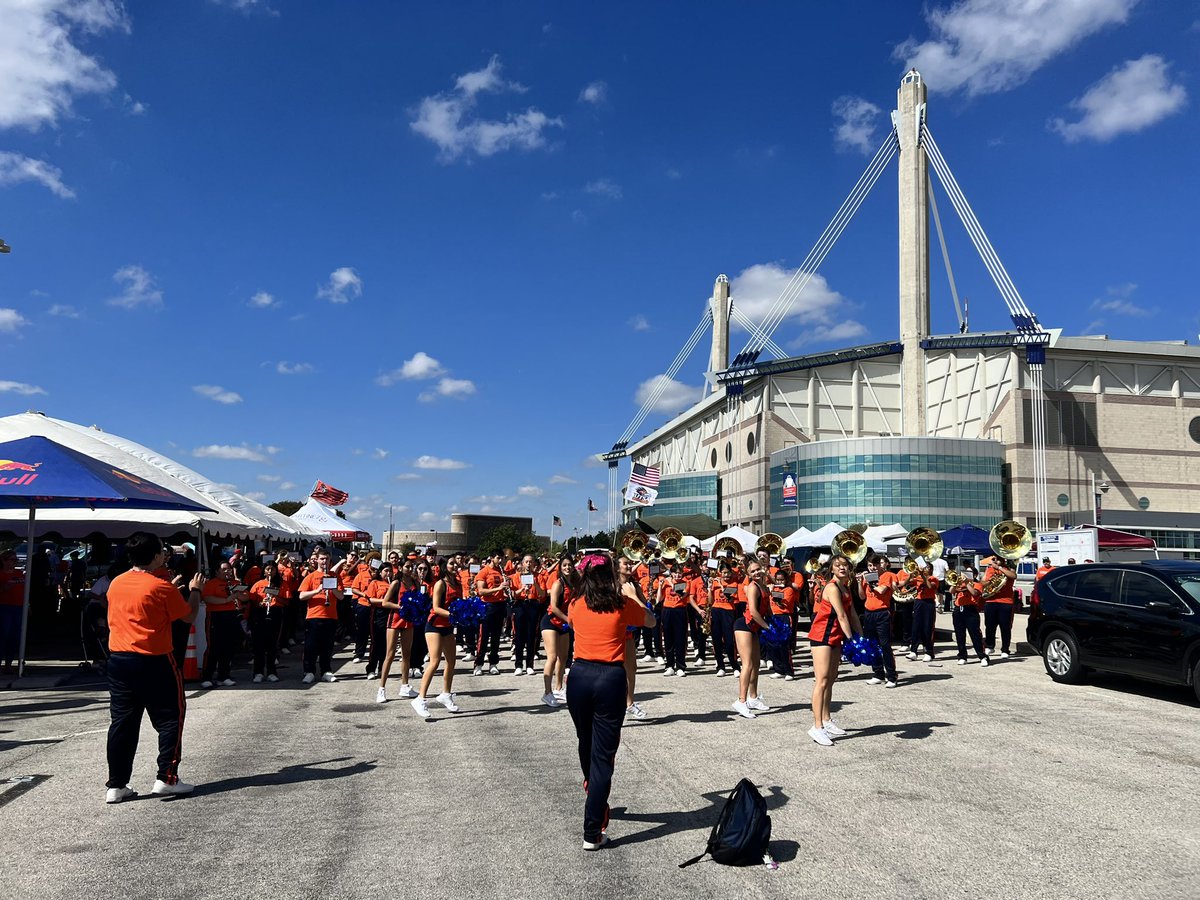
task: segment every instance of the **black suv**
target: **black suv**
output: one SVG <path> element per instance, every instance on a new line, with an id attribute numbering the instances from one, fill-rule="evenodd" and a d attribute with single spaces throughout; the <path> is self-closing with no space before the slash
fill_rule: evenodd
<path id="1" fill-rule="evenodd" d="M 1130 564 L 1089 564 L 1056 568 L 1038 582 L 1032 595 L 1027 630 L 1028 641 L 1043 657 L 1047 673 L 1057 682 L 1078 682 L 1087 669 L 1117 672 L 1159 682 L 1192 686 L 1200 700 L 1200 561 L 1151 560 Z"/>

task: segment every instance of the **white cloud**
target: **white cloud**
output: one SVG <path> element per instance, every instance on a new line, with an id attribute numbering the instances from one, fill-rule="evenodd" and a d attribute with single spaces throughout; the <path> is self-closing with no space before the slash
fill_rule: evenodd
<path id="1" fill-rule="evenodd" d="M 312 373 L 314 366 L 309 363 L 292 363 L 285 361 L 279 361 L 276 366 L 277 373 L 283 375 L 298 375 Z"/>
<path id="2" fill-rule="evenodd" d="M 837 98 L 832 105 L 832 111 L 837 120 L 834 132 L 834 144 L 837 149 L 855 151 L 866 154 L 872 153 L 876 148 L 875 128 L 882 111 L 879 107 L 863 98 L 848 95 Z"/>
<path id="3" fill-rule="evenodd" d="M 584 187 L 584 192 L 609 199 L 616 200 L 622 199 L 623 195 L 623 191 L 619 184 L 607 178 L 600 178 L 587 183 Z"/>
<path id="4" fill-rule="evenodd" d="M 289 481 L 285 481 L 278 485 L 279 490 L 284 491 L 293 490 L 298 486 L 294 483 Z"/>
<path id="5" fill-rule="evenodd" d="M 453 91 L 422 98 L 410 127 L 417 133 L 433 142 L 439 149 L 439 160 L 447 163 L 463 157 L 488 157 L 510 149 L 533 150 L 546 144 L 544 132 L 550 127 L 562 127 L 562 119 L 549 117 L 532 106 L 519 113 L 508 112 L 504 120 L 488 120 L 476 117 L 475 109 L 480 93 L 524 92 L 524 86 L 502 79 L 500 58 L 494 55 L 485 68 L 458 77 Z"/>
<path id="6" fill-rule="evenodd" d="M 256 479 L 261 482 L 271 484 L 279 482 L 281 480 L 281 476 L 272 474 L 261 474 L 256 476 Z"/>
<path id="7" fill-rule="evenodd" d="M 61 170 L 43 161 L 6 151 L 0 151 L 0 186 L 6 186 L 29 181 L 40 184 L 62 199 L 71 199 L 75 197 L 74 191 L 63 183 Z"/>
<path id="8" fill-rule="evenodd" d="M 352 267 L 340 267 L 330 274 L 327 284 L 319 288 L 316 295 L 320 299 L 325 299 L 336 304 L 346 304 L 352 299 L 361 296 L 363 287 L 362 279 Z"/>
<path id="9" fill-rule="evenodd" d="M 564 475 L 556 474 L 549 479 L 549 484 L 553 485 L 566 484 L 577 484 L 576 480 Z"/>
<path id="10" fill-rule="evenodd" d="M 818 325 L 814 327 L 802 330 L 798 337 L 789 342 L 788 348 L 797 348 L 816 343 L 826 343 L 839 342 L 861 337 L 868 333 L 866 326 L 859 322 L 850 320 L 827 325 Z"/>
<path id="11" fill-rule="evenodd" d="M 439 521 L 443 519 L 443 517 L 431 512 L 423 512 L 418 517 L 418 521 L 424 524 L 431 524 Z"/>
<path id="12" fill-rule="evenodd" d="M 1187 92 L 1181 84 L 1171 82 L 1168 76 L 1168 63 L 1160 56 L 1148 54 L 1138 59 L 1125 62 L 1094 84 L 1080 97 L 1072 101 L 1070 106 L 1082 114 L 1078 121 L 1068 122 L 1059 117 L 1050 121 L 1050 128 L 1072 143 L 1086 139 L 1108 141 L 1121 134 L 1140 131 L 1181 110 L 1187 102 Z"/>
<path id="13" fill-rule="evenodd" d="M 472 504 L 506 504 L 514 501 L 515 497 L 504 495 L 488 495 L 484 494 L 468 498 L 465 502 Z"/>
<path id="14" fill-rule="evenodd" d="M 46 394 L 46 392 L 43 388 L 33 385 L 14 381 L 0 380 L 0 393 L 14 393 L 19 395 L 28 396 Z"/>
<path id="15" fill-rule="evenodd" d="M 194 392 L 222 404 L 234 404 L 242 402 L 243 398 L 235 392 L 226 390 L 218 385 L 202 385 L 193 386 Z"/>
<path id="16" fill-rule="evenodd" d="M 665 170 L 665 174 L 668 179 L 674 180 L 678 180 L 682 178 L 682 173 L 676 168 L 671 167 Z"/>
<path id="17" fill-rule="evenodd" d="M 283 304 L 270 293 L 265 291 L 258 291 L 249 299 L 249 304 L 252 308 L 263 309 L 269 309 L 276 308 Z"/>
<path id="18" fill-rule="evenodd" d="M 443 397 L 461 399 L 474 394 L 476 390 L 474 383 L 468 379 L 441 378 L 434 390 L 422 392 L 417 399 L 422 402 L 430 402 Z"/>
<path id="19" fill-rule="evenodd" d="M 441 363 L 423 351 L 418 351 L 412 358 L 404 362 L 400 368 L 392 370 L 381 375 L 376 378 L 376 384 L 386 387 L 391 386 L 402 380 L 421 380 L 435 378 L 445 374 L 445 370 Z"/>
<path id="20" fill-rule="evenodd" d="M 654 392 L 662 388 L 662 392 L 650 408 L 651 412 L 673 414 L 693 404 L 703 396 L 703 386 L 694 387 L 669 378 L 664 374 L 659 374 L 643 382 L 639 385 L 635 394 L 635 402 L 640 406 L 645 403 Z"/>
<path id="21" fill-rule="evenodd" d="M 141 307 L 158 307 L 162 305 L 163 293 L 157 286 L 153 276 L 140 265 L 128 265 L 114 272 L 113 278 L 122 288 L 121 294 L 108 300 L 109 304 L 120 308 L 132 310 Z"/>
<path id="22" fill-rule="evenodd" d="M 731 281 L 731 296 L 736 307 L 756 324 L 761 323 L 776 300 L 798 273 L 799 269 L 786 269 L 776 263 L 755 264 L 744 270 Z M 828 329 L 840 324 L 845 330 L 850 324 L 841 319 L 849 303 L 845 297 L 831 289 L 823 276 L 814 273 L 802 293 L 790 307 L 783 321 L 794 321 L 802 327 L 802 337 L 820 327 Z M 778 329 L 773 337 L 779 343 L 790 336 L 780 337 Z M 738 330 L 742 327 L 735 321 L 731 321 L 731 329 Z"/>
<path id="23" fill-rule="evenodd" d="M 92 36 L 114 29 L 129 32 L 129 26 L 122 4 L 113 0 L 40 0 L 36 2 L 4 3 L 0 41 L 0 128 L 23 127 L 34 130 L 45 124 L 53 124 L 71 112 L 75 98 L 83 94 L 108 92 L 117 86 L 117 78 L 94 58 L 81 51 L 75 42 L 82 36 Z"/>
<path id="24" fill-rule="evenodd" d="M 21 328 L 29 324 L 29 320 L 27 319 L 16 310 L 11 308 L 0 308 L 0 333 L 15 333 Z"/>
<path id="25" fill-rule="evenodd" d="M 47 311 L 49 315 L 73 319 L 77 319 L 81 317 L 80 311 L 73 306 L 61 304 L 54 304 Z"/>
<path id="26" fill-rule="evenodd" d="M 209 0 L 216 5 L 229 7 L 241 13 L 248 14 L 255 12 L 260 12 L 268 15 L 277 17 L 279 13 L 268 5 L 267 0 Z"/>
<path id="27" fill-rule="evenodd" d="M 192 451 L 192 455 L 199 458 L 210 458 L 256 462 L 266 462 L 270 456 L 279 452 L 279 447 L 257 445 L 256 447 L 223 445 L 214 444 L 196 448 Z"/>
<path id="28" fill-rule="evenodd" d="M 607 84 L 602 80 L 597 80 L 590 83 L 583 88 L 579 96 L 579 101 L 589 103 L 595 105 L 603 105 L 607 100 Z"/>
<path id="29" fill-rule="evenodd" d="M 960 0 L 944 8 L 926 7 L 925 15 L 932 37 L 922 42 L 911 38 L 895 48 L 893 56 L 918 69 L 931 90 L 946 91 L 964 90 L 970 96 L 1006 91 L 1020 85 L 1044 64 L 1106 26 L 1123 23 L 1138 0 Z"/>
<path id="30" fill-rule="evenodd" d="M 524 485 L 517 488 L 518 495 L 526 497 L 539 497 L 543 495 L 544 491 L 542 488 L 534 485 Z"/>
<path id="31" fill-rule="evenodd" d="M 607 485 L 601 482 L 594 483 L 594 488 L 599 491 L 607 491 Z"/>
<path id="32" fill-rule="evenodd" d="M 652 330 L 650 324 L 644 315 L 638 314 L 628 320 L 628 325 L 632 330 L 640 332 Z"/>
<path id="33" fill-rule="evenodd" d="M 430 470 L 455 470 L 468 468 L 470 464 L 456 460 L 428 455 L 422 455 L 415 460 L 413 464 L 414 468 Z"/>
<path id="34" fill-rule="evenodd" d="M 394 480 L 403 481 L 420 480 L 423 476 L 417 473 L 409 472 L 401 473 L 394 476 Z"/>
<path id="35" fill-rule="evenodd" d="M 372 454 L 372 458 L 378 460 L 385 459 L 389 455 L 389 451 L 381 448 L 375 448 Z"/>
<path id="36" fill-rule="evenodd" d="M 1105 297 L 1095 299 L 1091 305 L 1092 310 L 1102 312 L 1137 317 L 1150 317 L 1158 313 L 1157 308 L 1148 308 L 1132 298 L 1138 286 L 1133 282 L 1107 287 Z M 1104 320 L 1100 320 L 1098 324 L 1102 325 Z"/>
<path id="37" fill-rule="evenodd" d="M 258 491 L 248 492 L 242 495 L 249 499 L 260 502 L 266 500 L 267 496 L 264 492 Z"/>

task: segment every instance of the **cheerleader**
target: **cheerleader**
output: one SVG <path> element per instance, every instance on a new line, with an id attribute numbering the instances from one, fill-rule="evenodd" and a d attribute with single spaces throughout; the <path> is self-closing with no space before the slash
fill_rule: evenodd
<path id="1" fill-rule="evenodd" d="M 261 579 L 252 584 L 249 592 L 251 600 L 248 617 L 253 649 L 253 683 L 262 683 L 264 679 L 264 668 L 266 680 L 273 683 L 278 681 L 276 665 L 276 644 L 280 632 L 282 608 L 279 604 L 282 579 L 275 561 L 267 561 L 264 566 Z"/>
<path id="2" fill-rule="evenodd" d="M 627 696 L 626 670 L 623 665 L 628 651 L 628 628 L 653 627 L 657 621 L 652 612 L 634 601 L 618 583 L 612 559 L 592 553 L 581 560 L 581 597 L 569 607 L 569 620 L 576 638 L 575 661 L 567 687 L 569 708 L 578 739 L 578 750 L 586 794 L 583 829 L 583 850 L 596 851 L 609 842 L 606 832 L 609 816 L 608 802 L 622 724 L 622 705 Z"/>
<path id="3" fill-rule="evenodd" d="M 626 635 L 626 643 L 623 661 L 626 677 L 626 714 L 640 720 L 646 717 L 645 711 L 635 702 L 634 695 L 637 670 L 637 650 L 638 636 L 642 628 L 632 626 Z M 635 569 L 626 558 L 622 557 L 618 559 L 617 571 L 619 588 L 626 598 L 643 606 L 647 605 L 639 580 L 635 576 Z"/>
<path id="4" fill-rule="evenodd" d="M 847 734 L 832 718 L 830 710 L 833 684 L 836 680 L 841 657 L 841 644 L 846 637 L 861 633 L 861 625 L 854 607 L 854 591 L 852 585 L 852 565 L 846 556 L 838 554 L 832 557 L 829 563 L 832 578 L 825 586 L 814 610 L 809 638 L 813 662 L 814 678 L 812 705 L 814 725 L 808 732 L 811 739 L 822 746 L 831 746 L 833 738 Z"/>
<path id="5" fill-rule="evenodd" d="M 422 718 L 430 718 L 426 697 L 440 662 L 444 659 L 443 691 L 434 699 L 448 711 L 453 713 L 459 711 L 452 688 L 457 652 L 453 628 L 450 618 L 450 604 L 462 596 L 457 561 L 452 558 L 434 563 L 439 576 L 433 583 L 431 591 L 431 609 L 424 627 L 424 631 L 429 651 L 429 660 L 422 677 L 420 692 L 411 702 L 413 709 Z"/>
<path id="6" fill-rule="evenodd" d="M 390 584 L 385 596 L 379 603 L 380 608 L 389 611 L 385 648 L 380 676 L 380 685 L 377 691 L 377 702 L 382 703 L 387 701 L 385 688 L 396 653 L 397 643 L 401 652 L 401 686 L 399 694 L 400 699 L 413 699 L 418 695 L 409 684 L 413 638 L 413 624 L 400 615 L 399 599 L 400 593 L 416 590 L 418 585 L 414 576 L 403 568 Z"/>
<path id="7" fill-rule="evenodd" d="M 764 569 L 757 559 L 751 559 L 746 566 L 747 578 L 743 587 L 745 602 L 743 613 L 733 623 L 734 638 L 741 663 L 738 700 L 732 704 L 734 711 L 744 718 L 753 719 L 756 712 L 769 711 L 770 707 L 758 696 L 758 681 L 761 652 L 760 632 L 769 625 L 763 614 L 767 608 L 767 591 L 763 585 Z"/>
<path id="8" fill-rule="evenodd" d="M 564 675 L 569 643 L 569 637 L 567 625 L 570 605 L 579 595 L 580 578 L 568 554 L 559 556 L 557 567 L 557 578 L 551 585 L 548 592 L 548 609 L 540 623 L 543 645 L 547 657 L 543 672 L 545 692 L 541 702 L 554 709 L 566 698 Z M 555 682 L 558 688 L 552 688 Z"/>

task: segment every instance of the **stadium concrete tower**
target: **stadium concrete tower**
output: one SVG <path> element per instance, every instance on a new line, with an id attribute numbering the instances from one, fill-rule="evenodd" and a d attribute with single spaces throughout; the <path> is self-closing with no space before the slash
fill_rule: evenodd
<path id="1" fill-rule="evenodd" d="M 878 342 L 803 356 L 765 360 L 744 351 L 730 361 L 730 318 L 744 322 L 726 276 L 717 277 L 706 311 L 713 322 L 706 397 L 648 434 L 619 442 L 605 458 L 614 466 L 624 459 L 659 467 L 662 475 L 657 503 L 651 508 L 624 506 L 623 517 L 707 514 L 724 525 L 784 533 L 830 521 L 948 527 L 967 521 L 986 527 L 1008 516 L 1034 526 L 1040 488 L 1035 477 L 1034 431 L 1041 400 L 1026 351 L 1029 333 L 1015 313 L 1013 331 L 970 332 L 960 313 L 960 333 L 936 335 L 931 331 L 930 257 L 931 161 L 959 216 L 981 230 L 955 183 L 947 189 L 945 161 L 927 129 L 927 88 L 916 69 L 903 75 L 892 117 L 893 131 L 881 151 L 894 151 L 898 164 L 898 336 Z M 1200 556 L 1200 351 L 1185 341 L 1123 342 L 1100 335 L 1065 337 L 1059 327 L 1041 333 L 1046 342 L 1043 377 L 1046 475 L 1044 494 L 1049 527 L 1099 521 L 1151 536 L 1167 551 Z M 784 480 L 797 487 L 795 505 L 783 501 Z"/>

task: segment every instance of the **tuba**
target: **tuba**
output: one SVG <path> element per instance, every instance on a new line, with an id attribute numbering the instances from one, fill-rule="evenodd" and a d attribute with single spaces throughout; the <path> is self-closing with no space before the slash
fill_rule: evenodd
<path id="1" fill-rule="evenodd" d="M 741 557 L 744 553 L 741 543 L 734 538 L 730 537 L 723 537 L 716 541 L 710 554 L 714 558 L 726 557 L 732 560 Z"/>
<path id="2" fill-rule="evenodd" d="M 910 602 L 916 599 L 919 587 L 910 580 L 901 585 L 894 586 L 892 592 L 893 599 L 899 602 Z M 912 555 L 904 560 L 901 569 L 907 573 L 910 579 L 920 573 L 920 567 L 917 561 Z"/>
<path id="3" fill-rule="evenodd" d="M 769 557 L 778 557 L 784 546 L 784 538 L 780 535 L 776 533 L 766 533 L 757 540 L 755 547 L 755 552 L 766 552 Z"/>
<path id="4" fill-rule="evenodd" d="M 834 537 L 831 543 L 831 550 L 834 555 L 842 555 L 849 559 L 852 565 L 856 566 L 866 557 L 869 548 L 862 534 L 852 529 L 848 529 L 840 532 Z"/>
<path id="5" fill-rule="evenodd" d="M 818 557 L 812 555 L 805 563 L 803 569 L 805 575 L 812 576 L 820 570 L 821 564 Z"/>
<path id="6" fill-rule="evenodd" d="M 930 562 L 942 556 L 944 549 L 944 544 L 938 532 L 931 528 L 925 527 L 917 527 L 910 531 L 905 540 L 906 549 L 910 557 L 923 557 L 926 561 Z"/>
<path id="7" fill-rule="evenodd" d="M 1029 529 L 1014 520 L 1005 520 L 996 524 L 989 532 L 989 544 L 995 556 L 1008 561 L 1013 561 L 1025 556 L 1032 547 L 1033 536 Z M 998 572 L 983 582 L 981 592 L 984 600 L 992 599 L 1002 591 L 1008 582 L 1008 576 Z"/>
<path id="8" fill-rule="evenodd" d="M 621 553 L 627 559 L 635 563 L 641 563 L 645 557 L 648 544 L 648 538 L 644 533 L 638 530 L 630 530 L 622 538 L 620 544 Z"/>
<path id="9" fill-rule="evenodd" d="M 684 535 L 679 529 L 672 527 L 667 527 L 658 532 L 659 551 L 663 559 L 682 562 L 687 557 L 687 551 L 683 544 Z"/>

